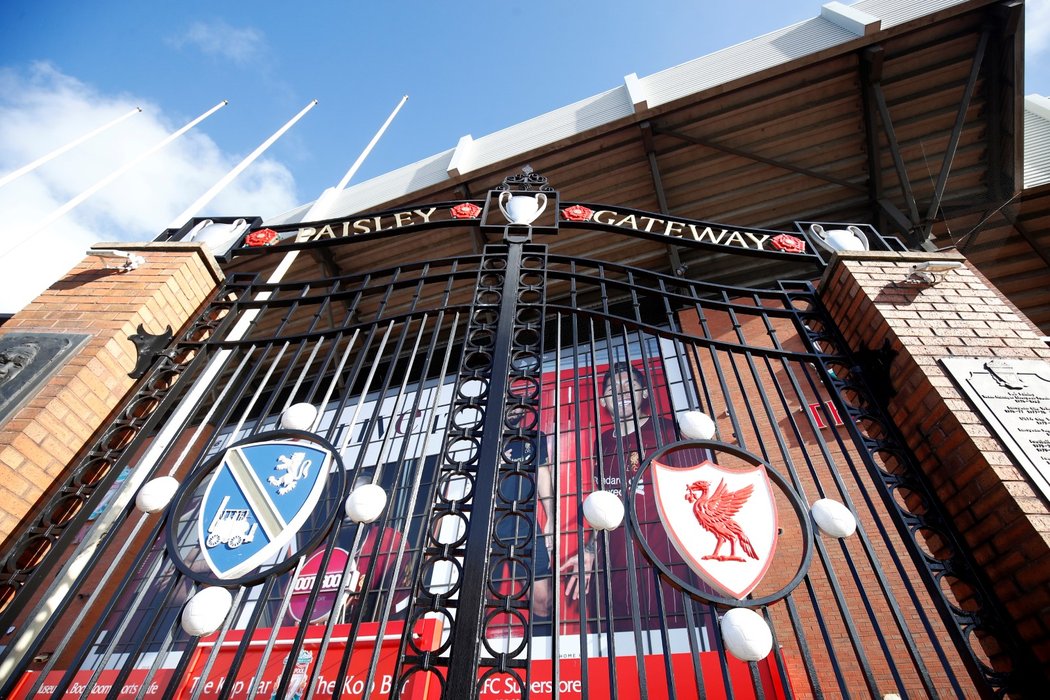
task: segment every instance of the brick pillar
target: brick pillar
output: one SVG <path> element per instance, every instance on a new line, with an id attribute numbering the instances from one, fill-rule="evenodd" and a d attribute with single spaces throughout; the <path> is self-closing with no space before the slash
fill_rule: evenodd
<path id="1" fill-rule="evenodd" d="M 0 541 L 5 541 L 127 394 L 135 381 L 127 375 L 136 365 L 137 349 L 129 339 L 141 323 L 148 333 L 161 333 L 169 324 L 176 333 L 211 295 L 223 277 L 213 258 L 200 243 L 152 243 L 136 245 L 104 244 L 97 247 L 130 251 L 146 259 L 138 269 L 126 272 L 106 269 L 99 258 L 90 256 L 1 327 L 0 335 L 35 332 L 89 334 L 88 340 L 0 426 Z"/>
<path id="2" fill-rule="evenodd" d="M 969 265 L 943 274 L 935 285 L 904 284 L 914 263 L 929 260 L 966 262 L 959 254 L 866 252 L 836 256 L 820 285 L 823 301 L 853 351 L 881 347 L 885 339 L 898 354 L 891 367 L 891 384 L 897 394 L 889 402 L 889 411 L 972 554 L 1024 640 L 1032 648 L 1044 668 L 1050 673 L 1050 508 L 937 360 L 949 356 L 1050 360 L 1050 351 L 1034 325 Z"/>

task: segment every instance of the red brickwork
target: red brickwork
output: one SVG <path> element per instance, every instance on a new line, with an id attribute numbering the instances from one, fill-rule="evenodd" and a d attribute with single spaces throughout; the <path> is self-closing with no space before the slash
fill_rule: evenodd
<path id="1" fill-rule="evenodd" d="M 833 263 L 820 286 L 823 300 L 853 351 L 880 347 L 886 338 L 898 354 L 891 368 L 892 387 L 899 393 L 889 403 L 890 413 L 972 553 L 1027 644 L 1031 646 L 1044 668 L 1050 671 L 1050 509 L 937 360 L 948 356 L 1020 358 L 1030 360 L 1050 360 L 1050 349 L 1027 320 L 978 274 L 968 267 L 945 273 L 931 286 L 904 282 L 913 264 L 925 260 L 965 260 L 958 255 L 879 253 L 844 254 Z"/>
<path id="2" fill-rule="evenodd" d="M 105 269 L 101 260 L 91 255 L 1 327 L 0 335 L 19 332 L 37 332 L 90 334 L 90 338 L 0 429 L 0 542 L 8 537 L 126 395 L 135 382 L 128 375 L 136 363 L 136 347 L 128 339 L 141 323 L 147 332 L 159 333 L 169 324 L 176 332 L 191 318 L 221 280 L 219 268 L 200 244 L 155 243 L 135 246 L 107 245 L 103 247 L 133 251 L 145 258 L 145 264 L 129 273 Z"/>

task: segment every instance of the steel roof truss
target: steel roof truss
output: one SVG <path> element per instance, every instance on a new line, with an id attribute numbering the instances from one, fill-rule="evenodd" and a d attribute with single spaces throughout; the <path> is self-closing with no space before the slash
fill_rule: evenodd
<path id="1" fill-rule="evenodd" d="M 970 106 L 988 43 L 990 32 L 987 27 L 980 36 L 971 69 L 948 144 L 944 156 L 940 172 L 935 187 L 934 194 L 927 211 L 923 227 L 923 240 L 928 239 L 932 231 L 933 223 L 941 202 L 965 122 L 967 112 Z M 993 162 L 992 169 L 998 167 Z"/>
<path id="2" fill-rule="evenodd" d="M 883 184 L 881 163 L 879 155 L 881 150 L 877 133 L 878 118 L 875 109 L 875 99 L 871 86 L 873 80 L 881 79 L 884 52 L 881 46 L 874 46 L 866 49 L 859 55 L 860 80 L 867 161 L 869 204 L 878 230 L 885 231 L 891 222 L 904 236 L 910 233 L 910 225 L 897 207 L 888 202 L 883 202 Z M 884 209 L 884 205 L 892 206 L 892 211 Z"/>
<path id="3" fill-rule="evenodd" d="M 867 192 L 867 188 L 862 185 L 838 178 L 810 169 L 763 156 L 715 142 L 707 139 L 686 134 L 654 125 L 653 129 L 654 133 L 666 135 L 697 145 L 793 172 L 859 192 Z"/>
<path id="4" fill-rule="evenodd" d="M 669 208 L 657 160 L 653 136 L 653 124 L 646 120 L 639 125 L 644 149 L 647 155 L 648 163 L 659 208 L 662 214 L 671 214 Z M 669 244 L 666 248 L 671 270 L 676 274 L 684 274 L 684 267 L 677 247 Z"/>

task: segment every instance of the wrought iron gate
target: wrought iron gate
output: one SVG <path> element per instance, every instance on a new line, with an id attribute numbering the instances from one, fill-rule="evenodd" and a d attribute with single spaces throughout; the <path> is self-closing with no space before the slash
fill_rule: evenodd
<path id="1" fill-rule="evenodd" d="M 793 697 L 973 694 L 972 655 L 950 641 L 966 631 L 964 605 L 944 606 L 934 552 L 915 557 L 916 533 L 935 522 L 932 507 L 808 283 L 783 283 L 775 290 L 727 288 L 612 263 L 552 254 L 514 225 L 503 240 L 474 255 L 316 281 L 271 284 L 235 275 L 157 365 L 53 501 L 50 520 L 23 537 L 5 568 L 9 604 L 0 623 L 35 630 L 7 670 L 6 694 L 96 697 L 97 686 L 109 697 L 404 697 L 421 698 L 660 697 Z M 687 461 L 768 472 L 778 518 L 775 557 L 746 593 L 737 595 L 687 562 L 686 543 L 666 521 L 656 469 L 676 454 Z M 221 537 L 200 514 L 213 474 L 232 445 L 310 438 L 331 445 L 340 462 L 293 538 L 266 562 L 234 577 L 215 572 L 202 553 L 234 550 L 253 535 L 232 509 Z M 743 663 L 725 652 L 719 619 L 729 607 L 754 607 L 773 631 L 773 651 L 760 662 Z M 191 637 L 179 623 L 188 598 L 207 586 L 231 589 L 232 605 L 216 634 Z M 839 540 L 813 534 L 807 505 L 822 497 L 842 501 L 861 521 L 857 537 Z M 622 526 L 596 531 L 583 516 L 585 497 L 599 490 L 613 493 L 628 511 Z M 141 513 L 130 500 L 144 480 L 175 476 L 181 489 L 163 513 Z M 379 485 L 388 499 L 377 521 L 357 523 L 344 516 L 346 496 L 365 483 Z M 318 409 L 305 433 L 280 429 L 281 416 L 304 402 Z M 686 439 L 683 421 L 702 412 L 714 422 L 714 440 Z M 694 505 L 701 497 L 693 484 L 677 498 Z"/>

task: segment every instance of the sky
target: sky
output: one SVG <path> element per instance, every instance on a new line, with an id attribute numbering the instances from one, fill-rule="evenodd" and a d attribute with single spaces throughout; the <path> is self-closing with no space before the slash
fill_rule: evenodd
<path id="1" fill-rule="evenodd" d="M 183 0 L 177 3 L 105 0 L 4 0 L 0 5 L 0 177 L 138 107 L 143 111 L 0 190 L 4 227 L 0 234 L 0 313 L 14 313 L 75 264 L 95 241 L 150 241 L 230 169 L 315 98 L 319 104 L 204 209 L 203 214 L 273 216 L 313 199 L 338 182 L 404 93 L 410 98 L 352 182 L 360 182 L 451 148 L 467 133 L 476 138 L 621 85 L 626 74 L 645 76 L 820 14 L 821 0 L 650 0 L 646 3 L 609 0 L 438 3 L 421 0 L 359 3 L 322 0 L 306 3 Z M 1026 13 L 1026 93 L 1050 94 L 1050 0 L 1028 0 Z M 46 228 L 36 231 L 37 224 L 59 207 L 225 99 L 228 104 Z"/>

